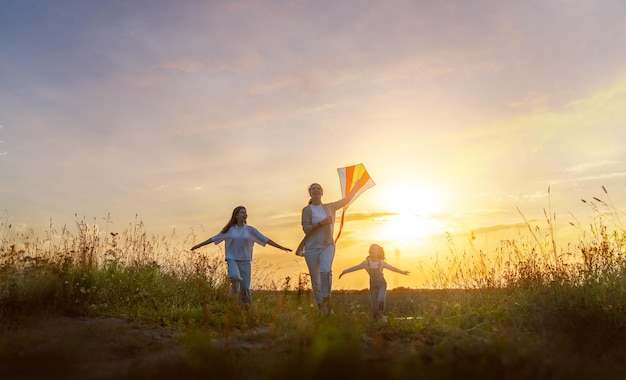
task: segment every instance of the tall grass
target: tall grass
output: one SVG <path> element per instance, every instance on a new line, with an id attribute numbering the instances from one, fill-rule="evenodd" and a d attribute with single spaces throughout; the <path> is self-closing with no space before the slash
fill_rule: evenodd
<path id="1" fill-rule="evenodd" d="M 584 228 L 578 221 L 569 223 L 580 231 L 581 239 L 577 244 L 567 246 L 565 250 L 558 250 L 555 228 L 556 216 L 548 210 L 544 210 L 544 227 L 531 225 L 523 213 L 518 209 L 527 226 L 528 235 L 521 240 L 501 240 L 494 252 L 483 252 L 470 245 L 469 250 L 458 252 L 449 238 L 448 270 L 439 269 L 432 272 L 433 287 L 464 289 L 464 296 L 454 302 L 453 310 L 449 310 L 460 328 L 488 326 L 488 331 L 493 331 L 494 326 L 503 331 L 525 332 L 546 346 L 565 350 L 576 355 L 583 353 L 598 357 L 617 355 L 626 339 L 626 232 L 621 222 L 622 213 L 608 201 L 596 197 L 581 201 L 591 207 L 592 222 Z"/>
<path id="2" fill-rule="evenodd" d="M 621 212 L 609 203 L 594 196 L 593 201 L 581 200 L 591 207 L 592 221 L 588 227 L 583 226 L 574 218 L 575 222 L 568 223 L 579 230 L 581 238 L 576 245 L 568 244 L 565 249 L 558 249 L 555 225 L 557 216 L 549 210 L 544 210 L 545 226 L 532 225 L 521 210 L 517 210 L 527 226 L 528 234 L 516 240 L 512 239 L 500 240 L 493 252 L 485 252 L 476 248 L 471 239 L 467 248 L 460 252 L 455 246 L 452 237 L 448 234 L 448 252 L 446 269 L 436 263 L 435 267 L 431 272 L 430 288 L 456 288 L 471 289 L 525 287 L 541 286 L 553 284 L 580 286 L 587 284 L 605 285 L 621 281 L 626 264 L 626 231 L 621 223 Z M 603 186 L 604 193 L 608 194 Z"/>
<path id="3" fill-rule="evenodd" d="M 167 239 L 147 235 L 141 222 L 136 221 L 121 233 L 103 233 L 96 224 L 89 224 L 82 220 L 76 220 L 77 233 L 73 234 L 64 226 L 59 232 L 51 225 L 43 239 L 32 237 L 31 233 L 13 232 L 10 225 L 5 222 L 0 223 L 1 240 L 0 249 L 0 309 L 3 315 L 17 315 L 26 313 L 121 314 L 165 320 L 178 320 L 193 310 L 195 305 L 204 304 L 221 295 L 220 289 L 225 287 L 225 270 L 223 261 L 216 256 L 189 253 L 169 245 Z M 165 311 L 161 305 L 168 305 Z"/>

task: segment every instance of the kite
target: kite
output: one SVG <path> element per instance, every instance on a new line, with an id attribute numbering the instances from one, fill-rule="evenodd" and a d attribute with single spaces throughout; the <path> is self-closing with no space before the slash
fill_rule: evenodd
<path id="1" fill-rule="evenodd" d="M 339 229 L 335 242 L 335 244 L 340 237 L 344 222 L 346 210 L 353 201 L 362 193 L 366 190 L 376 185 L 365 168 L 363 164 L 358 164 L 337 169 L 340 180 L 342 195 L 344 197 L 358 184 L 358 189 L 354 197 L 350 201 L 350 202 L 343 207 Z"/>

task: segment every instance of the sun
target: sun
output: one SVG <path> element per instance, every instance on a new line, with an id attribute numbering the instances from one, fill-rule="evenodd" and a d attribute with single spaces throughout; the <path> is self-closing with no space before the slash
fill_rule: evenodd
<path id="1" fill-rule="evenodd" d="M 431 215 L 440 209 L 440 202 L 435 191 L 424 187 L 420 187 L 409 182 L 404 184 L 392 186 L 387 188 L 383 191 L 379 200 L 383 209 L 387 211 L 403 215 Z"/>
<path id="2" fill-rule="evenodd" d="M 435 190 L 429 187 L 410 182 L 395 183 L 381 190 L 378 200 L 379 206 L 383 210 L 383 215 L 377 219 L 377 227 L 375 233 L 378 240 L 392 241 L 399 245 L 404 245 L 417 243 L 428 236 L 438 232 L 443 227 L 434 217 L 441 209 L 441 202 Z"/>

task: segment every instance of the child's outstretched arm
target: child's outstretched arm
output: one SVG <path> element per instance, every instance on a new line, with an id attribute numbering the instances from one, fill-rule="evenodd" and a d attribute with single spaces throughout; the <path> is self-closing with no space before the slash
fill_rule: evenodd
<path id="1" fill-rule="evenodd" d="M 340 279 L 343 275 L 348 273 L 353 272 L 360 269 L 364 269 L 366 264 L 366 261 L 364 261 L 359 264 L 355 266 L 348 268 L 342 271 L 338 278 Z"/>
<path id="2" fill-rule="evenodd" d="M 389 270 L 402 274 L 407 275 L 411 272 L 408 271 L 402 270 L 395 267 L 389 264 L 385 261 L 383 261 L 383 268 L 389 269 Z"/>

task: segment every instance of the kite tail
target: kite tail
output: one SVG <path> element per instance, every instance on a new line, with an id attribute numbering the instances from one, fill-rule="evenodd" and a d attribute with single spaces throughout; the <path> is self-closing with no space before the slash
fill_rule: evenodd
<path id="1" fill-rule="evenodd" d="M 341 234 L 344 222 L 345 210 L 345 208 L 343 208 L 342 211 L 341 219 L 338 233 L 336 238 L 335 239 L 335 245 L 338 240 Z"/>

